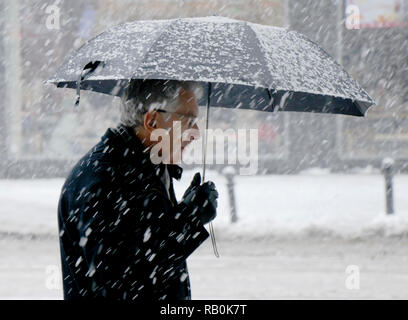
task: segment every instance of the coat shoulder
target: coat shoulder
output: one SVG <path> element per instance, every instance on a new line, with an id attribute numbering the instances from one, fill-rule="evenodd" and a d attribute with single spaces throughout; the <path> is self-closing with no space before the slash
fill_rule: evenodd
<path id="1" fill-rule="evenodd" d="M 74 195 L 95 188 L 108 191 L 119 192 L 125 189 L 132 192 L 141 192 L 152 188 L 156 189 L 160 189 L 160 181 L 157 177 L 158 172 L 152 169 L 145 156 L 136 154 L 131 155 L 126 146 L 124 146 L 112 139 L 108 141 L 102 138 L 100 142 L 90 149 L 74 166 L 68 176 L 63 187 L 63 191 Z"/>

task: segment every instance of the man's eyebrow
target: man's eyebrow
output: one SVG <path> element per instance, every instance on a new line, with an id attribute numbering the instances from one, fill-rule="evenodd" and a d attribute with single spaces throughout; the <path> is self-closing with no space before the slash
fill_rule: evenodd
<path id="1" fill-rule="evenodd" d="M 190 114 L 180 114 L 178 115 L 184 116 L 188 118 L 198 118 L 198 115 Z"/>
<path id="2" fill-rule="evenodd" d="M 188 112 L 189 113 L 184 114 L 187 116 L 193 117 L 197 117 L 198 116 L 198 112 L 197 114 Z"/>
<path id="3" fill-rule="evenodd" d="M 170 111 L 162 109 L 155 109 L 155 111 L 163 113 L 173 113 L 177 114 L 181 116 L 197 118 L 199 117 L 199 116 L 198 112 L 197 114 L 187 113 L 181 113 L 173 111 Z"/>

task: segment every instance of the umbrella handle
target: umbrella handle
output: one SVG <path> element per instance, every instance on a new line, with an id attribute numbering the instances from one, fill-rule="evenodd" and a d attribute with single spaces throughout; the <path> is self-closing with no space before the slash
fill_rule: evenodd
<path id="1" fill-rule="evenodd" d="M 204 134 L 203 149 L 203 163 L 202 180 L 202 184 L 205 180 L 206 158 L 207 139 L 207 135 L 209 120 L 210 99 L 211 89 L 211 84 L 212 83 L 208 82 L 208 93 L 206 111 L 206 126 Z M 218 251 L 215 237 L 215 233 L 213 227 L 212 221 L 209 221 L 209 226 L 211 238 L 214 254 L 219 259 L 219 255 Z"/>

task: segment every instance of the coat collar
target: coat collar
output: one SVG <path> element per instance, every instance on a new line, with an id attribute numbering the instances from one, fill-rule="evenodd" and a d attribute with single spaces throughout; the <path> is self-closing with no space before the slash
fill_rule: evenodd
<path id="1" fill-rule="evenodd" d="M 120 138 L 124 143 L 124 148 L 123 157 L 125 158 L 129 157 L 141 159 L 141 162 L 145 164 L 151 165 L 155 173 L 160 177 L 162 173 L 166 166 L 169 173 L 170 177 L 180 180 L 183 170 L 181 167 L 175 164 L 168 164 L 166 165 L 162 163 L 158 164 L 153 164 L 148 153 L 146 148 L 135 134 L 132 128 L 121 124 L 114 128 L 110 129 L 110 131 Z"/>
<path id="2" fill-rule="evenodd" d="M 183 169 L 179 166 L 174 164 L 172 165 L 167 165 L 167 167 L 169 174 L 171 177 L 177 179 L 175 180 L 180 180 L 180 179 L 182 175 Z"/>

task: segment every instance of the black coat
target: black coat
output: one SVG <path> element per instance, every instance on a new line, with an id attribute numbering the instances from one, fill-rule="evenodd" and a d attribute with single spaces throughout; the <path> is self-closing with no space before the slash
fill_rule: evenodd
<path id="1" fill-rule="evenodd" d="M 165 165 L 154 165 L 140 141 L 130 128 L 119 126 L 114 129 L 109 129 L 101 139 L 74 167 L 63 186 L 58 209 L 58 217 L 64 293 L 64 299 L 83 299 L 100 298 L 133 300 L 134 299 L 151 299 L 155 300 L 170 299 L 191 299 L 190 284 L 186 261 L 187 257 L 206 240 L 209 234 L 193 211 L 182 204 L 177 203 L 171 182 L 170 199 L 160 178 Z M 181 177 L 182 169 L 175 165 L 168 165 L 170 176 L 177 179 Z"/>

